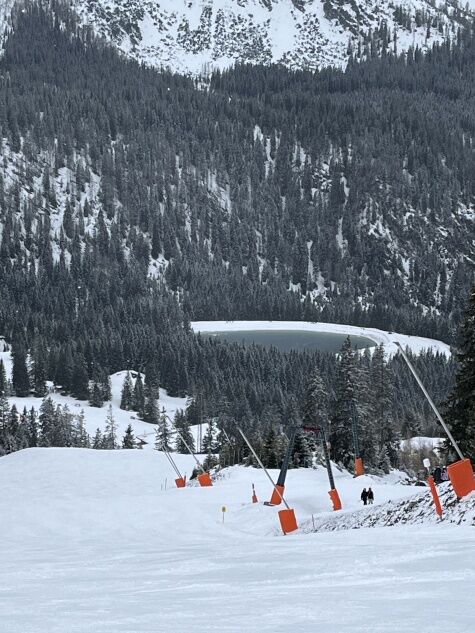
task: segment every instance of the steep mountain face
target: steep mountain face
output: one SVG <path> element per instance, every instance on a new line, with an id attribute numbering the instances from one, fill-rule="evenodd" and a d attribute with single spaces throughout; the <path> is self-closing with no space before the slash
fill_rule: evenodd
<path id="1" fill-rule="evenodd" d="M 366 56 L 370 47 L 378 46 L 400 52 L 415 44 L 425 50 L 435 42 L 454 38 L 460 26 L 466 26 L 473 17 L 469 4 L 448 0 L 436 3 L 430 0 L 156 0 L 72 0 L 74 6 L 83 21 L 135 59 L 181 72 L 202 73 L 214 68 L 224 68 L 238 62 L 267 64 L 273 62 L 292 68 L 316 69 L 328 65 L 345 66 L 350 55 Z"/>
<path id="2" fill-rule="evenodd" d="M 349 66 L 346 72 L 295 73 L 279 67 L 249 66 L 213 76 L 209 90 L 198 90 L 192 80 L 144 68 L 119 56 L 77 26 L 67 11 L 52 22 L 34 8 L 17 13 L 2 62 L 1 105 L 4 162 L 1 185 L 3 224 L 0 259 L 13 262 L 16 254 L 51 268 L 56 263 L 75 268 L 92 242 L 101 255 L 134 262 L 174 293 L 190 319 L 232 318 L 315 319 L 362 324 L 429 335 L 451 341 L 473 273 L 475 246 L 473 227 L 475 172 L 472 146 L 475 126 L 472 102 L 474 43 L 469 31 L 456 47 L 438 46 L 425 58 L 416 52 L 407 59 L 388 56 Z"/>

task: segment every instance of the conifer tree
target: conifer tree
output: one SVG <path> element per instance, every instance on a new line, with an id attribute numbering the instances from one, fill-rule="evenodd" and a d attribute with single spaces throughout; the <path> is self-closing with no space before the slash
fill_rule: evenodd
<path id="1" fill-rule="evenodd" d="M 102 448 L 111 450 L 119 448 L 117 440 L 117 424 L 113 415 L 112 407 L 113 406 L 109 405 L 106 420 L 106 424 L 102 440 Z"/>
<path id="2" fill-rule="evenodd" d="M 463 324 L 461 332 L 462 337 L 461 348 L 457 358 L 459 363 L 454 387 L 447 403 L 445 418 L 450 425 L 453 436 L 459 445 L 463 455 L 475 462 L 475 284 L 471 290 Z M 447 439 L 445 446 L 452 459 L 457 459 L 454 449 Z"/>
<path id="3" fill-rule="evenodd" d="M 192 451 L 195 450 L 193 434 L 192 433 L 185 413 L 181 410 L 177 410 L 174 419 L 174 426 L 179 431 L 180 435 L 177 432 L 175 440 L 175 451 L 182 454 L 188 454 L 188 450 L 182 438 L 182 436 Z"/>
<path id="4" fill-rule="evenodd" d="M 32 407 L 27 415 L 27 431 L 28 447 L 34 447 L 38 446 L 38 431 L 37 414 L 36 410 Z"/>
<path id="5" fill-rule="evenodd" d="M 43 401 L 40 407 L 39 424 L 40 433 L 39 434 L 39 446 L 46 447 L 53 445 L 51 442 L 54 435 L 54 429 L 56 422 L 56 410 L 53 402 L 50 397 L 46 397 Z"/>
<path id="6" fill-rule="evenodd" d="M 4 396 L 3 395 L 7 396 L 8 394 L 8 386 L 5 368 L 4 366 L 3 359 L 0 359 L 0 396 Z"/>
<path id="7" fill-rule="evenodd" d="M 121 399 L 120 408 L 127 411 L 132 410 L 133 406 L 133 385 L 131 377 L 129 371 L 127 371 L 123 384 L 121 395 Z"/>
<path id="8" fill-rule="evenodd" d="M 103 394 L 103 390 L 101 386 L 98 382 L 94 381 L 91 385 L 89 391 L 89 405 L 93 407 L 101 408 L 103 406 L 104 402 Z"/>
<path id="9" fill-rule="evenodd" d="M 138 372 L 135 382 L 133 394 L 133 409 L 138 412 L 139 416 L 143 418 L 145 403 L 143 381 L 140 372 Z"/>
<path id="10" fill-rule="evenodd" d="M 335 386 L 336 396 L 333 417 L 332 415 L 330 438 L 333 459 L 340 461 L 346 466 L 350 466 L 353 460 L 352 423 L 353 409 L 355 402 L 355 386 L 357 370 L 355 353 L 352 347 L 349 336 L 345 341 L 341 349 Z"/>
<path id="11" fill-rule="evenodd" d="M 85 427 L 85 421 L 84 410 L 81 410 L 79 414 L 75 416 L 74 440 L 73 443 L 74 446 L 80 448 L 90 448 L 91 444 L 90 437 Z"/>
<path id="12" fill-rule="evenodd" d="M 95 449 L 102 449 L 103 447 L 103 436 L 101 431 L 100 428 L 97 428 L 92 443 L 92 448 Z"/>
<path id="13" fill-rule="evenodd" d="M 122 448 L 125 449 L 135 449 L 136 447 L 135 437 L 134 436 L 131 424 L 129 424 L 124 435 L 122 443 Z"/>
<path id="14" fill-rule="evenodd" d="M 14 345 L 12 348 L 13 367 L 12 372 L 12 382 L 14 391 L 17 396 L 22 397 L 28 396 L 30 392 L 30 382 L 26 359 L 26 351 L 22 345 Z"/>
<path id="15" fill-rule="evenodd" d="M 71 383 L 71 394 L 76 398 L 80 400 L 86 400 L 89 396 L 89 382 L 86 364 L 82 355 L 78 355 L 75 360 L 73 373 Z"/>
<path id="16" fill-rule="evenodd" d="M 163 409 L 159 418 L 159 421 L 156 433 L 155 449 L 159 451 L 171 451 L 171 432 L 165 412 L 165 409 Z"/>

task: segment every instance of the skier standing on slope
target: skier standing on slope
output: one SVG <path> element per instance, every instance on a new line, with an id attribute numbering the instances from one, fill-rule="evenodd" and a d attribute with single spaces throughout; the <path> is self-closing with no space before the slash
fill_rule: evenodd
<path id="1" fill-rule="evenodd" d="M 368 496 L 368 491 L 367 493 L 366 488 L 364 488 L 361 494 L 361 499 L 366 507 L 367 504 Z"/>
<path id="2" fill-rule="evenodd" d="M 368 504 L 371 505 L 373 504 L 374 498 L 374 494 L 371 488 L 372 487 L 368 488 L 367 495 Z"/>

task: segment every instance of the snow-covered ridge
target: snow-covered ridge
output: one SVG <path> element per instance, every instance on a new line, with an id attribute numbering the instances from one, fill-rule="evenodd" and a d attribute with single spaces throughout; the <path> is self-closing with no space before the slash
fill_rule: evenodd
<path id="1" fill-rule="evenodd" d="M 91 24 L 96 31 L 110 40 L 129 56 L 153 65 L 169 67 L 175 71 L 197 74 L 229 66 L 236 62 L 263 63 L 279 63 L 291 68 L 315 69 L 328 65 L 344 66 L 352 52 L 363 54 L 368 35 L 379 29 L 389 33 L 388 49 L 402 51 L 414 45 L 424 49 L 445 38 L 452 38 L 470 16 L 469 4 L 451 0 L 435 3 L 430 0 L 280 0 L 158 0 L 71 0 L 83 23 Z"/>
<path id="2" fill-rule="evenodd" d="M 362 336 L 374 340 L 376 344 L 383 344 L 385 350 L 388 355 L 394 355 L 397 351 L 396 341 L 404 348 L 408 348 L 413 354 L 418 354 L 425 350 L 431 350 L 435 353 L 445 354 L 448 358 L 451 354 L 449 345 L 438 340 L 416 336 L 412 336 L 393 332 L 388 332 L 374 328 L 368 328 L 356 326 L 320 322 L 316 323 L 292 321 L 202 321 L 190 323 L 192 328 L 195 332 L 226 332 L 264 330 L 272 331 L 288 330 L 345 334 L 352 336 Z"/>

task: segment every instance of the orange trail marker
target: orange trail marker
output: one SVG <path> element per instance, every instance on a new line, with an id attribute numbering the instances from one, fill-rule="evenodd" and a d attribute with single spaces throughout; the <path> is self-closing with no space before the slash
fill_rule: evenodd
<path id="1" fill-rule="evenodd" d="M 252 484 L 252 503 L 258 503 L 258 499 L 256 494 L 254 484 Z"/>
<path id="2" fill-rule="evenodd" d="M 436 485 L 435 484 L 434 479 L 432 476 L 428 476 L 428 481 L 431 492 L 433 499 L 436 511 L 439 517 L 442 517 L 443 512 L 441 504 Z"/>

